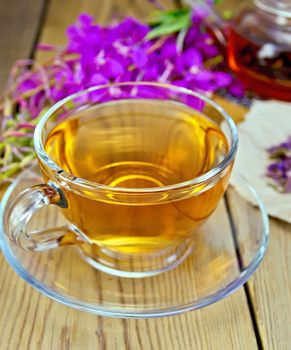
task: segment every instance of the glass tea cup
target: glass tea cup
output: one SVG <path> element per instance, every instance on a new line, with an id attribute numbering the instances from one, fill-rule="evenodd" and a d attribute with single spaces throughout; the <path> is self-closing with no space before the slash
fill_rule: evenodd
<path id="1" fill-rule="evenodd" d="M 222 108 L 203 95 L 180 87 L 160 83 L 132 82 L 92 87 L 70 96 L 59 102 L 49 109 L 39 122 L 35 130 L 34 143 L 39 164 L 45 183 L 25 190 L 18 196 L 5 213 L 5 231 L 11 241 L 26 250 L 42 251 L 70 244 L 75 244 L 84 260 L 99 270 L 118 276 L 129 277 L 147 277 L 166 271 L 178 265 L 192 251 L 195 233 L 216 208 L 227 187 L 238 144 L 236 125 Z M 67 222 L 64 226 L 29 231 L 29 221 L 38 210 L 49 205 L 58 205 Z"/>

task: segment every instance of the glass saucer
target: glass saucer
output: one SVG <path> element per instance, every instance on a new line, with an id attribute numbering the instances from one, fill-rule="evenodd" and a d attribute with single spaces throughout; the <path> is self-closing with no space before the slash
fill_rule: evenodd
<path id="1" fill-rule="evenodd" d="M 43 182 L 37 167 L 33 167 L 23 173 L 14 181 L 5 194 L 1 203 L 0 228 L 0 239 L 2 251 L 12 268 L 25 280 L 40 292 L 57 301 L 77 309 L 94 313 L 103 316 L 145 318 L 175 315 L 183 312 L 200 308 L 218 301 L 232 293 L 244 284 L 254 272 L 263 258 L 267 247 L 269 234 L 268 219 L 263 204 L 253 188 L 242 179 L 238 180 L 255 200 L 257 208 L 247 203 L 230 187 L 218 207 L 203 227 L 195 234 L 193 250 L 189 257 L 176 268 L 156 276 L 140 279 L 136 279 L 116 277 L 97 270 L 82 259 L 77 246 L 67 246 L 44 252 L 27 252 L 10 243 L 3 231 L 3 213 L 6 209 L 9 202 L 23 189 Z M 38 228 L 42 225 L 48 228 L 65 222 L 57 207 L 51 207 L 40 211 L 33 220 L 31 228 Z"/>

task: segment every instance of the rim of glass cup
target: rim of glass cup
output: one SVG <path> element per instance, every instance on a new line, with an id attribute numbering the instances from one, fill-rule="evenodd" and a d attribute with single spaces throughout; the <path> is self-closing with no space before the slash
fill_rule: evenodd
<path id="1" fill-rule="evenodd" d="M 236 126 L 232 118 L 227 114 L 223 108 L 206 96 L 194 91 L 181 87 L 169 84 L 150 82 L 124 82 L 120 83 L 116 83 L 94 86 L 73 94 L 61 100 L 52 106 L 43 116 L 38 123 L 34 133 L 34 144 L 35 150 L 40 160 L 47 166 L 57 173 L 65 182 L 74 183 L 75 186 L 82 187 L 86 189 L 95 189 L 123 193 L 153 193 L 179 189 L 195 186 L 206 182 L 212 179 L 223 171 L 230 163 L 234 159 L 238 146 L 238 134 Z M 81 178 L 67 172 L 54 162 L 45 151 L 41 136 L 42 130 L 48 120 L 53 116 L 56 111 L 68 102 L 81 96 L 98 90 L 107 89 L 113 87 L 124 87 L 126 86 L 147 86 L 163 88 L 195 97 L 210 105 L 218 111 L 227 123 L 231 134 L 231 144 L 228 152 L 220 163 L 215 167 L 203 174 L 190 180 L 166 186 L 146 188 L 137 188 L 115 187 L 95 182 Z"/>
<path id="2" fill-rule="evenodd" d="M 269 226 L 268 215 L 264 204 L 256 191 L 245 178 L 240 176 L 236 179 L 248 189 L 255 201 L 260 213 L 262 228 L 262 237 L 260 247 L 250 263 L 242 269 L 237 277 L 229 284 L 219 291 L 197 300 L 188 302 L 180 305 L 162 308 L 152 308 L 147 310 L 141 309 L 131 309 L 126 307 L 122 308 L 111 305 L 104 306 L 94 303 L 86 302 L 76 298 L 62 295 L 33 277 L 27 270 L 23 268 L 15 256 L 4 235 L 3 217 L 4 211 L 11 195 L 20 181 L 26 178 L 28 169 L 16 178 L 6 191 L 0 203 L 0 247 L 6 259 L 17 274 L 37 290 L 48 297 L 65 305 L 79 310 L 88 312 L 102 316 L 120 318 L 152 318 L 174 316 L 185 312 L 199 309 L 208 306 L 221 300 L 230 295 L 240 288 L 253 274 L 260 264 L 266 252 L 269 241 Z"/>

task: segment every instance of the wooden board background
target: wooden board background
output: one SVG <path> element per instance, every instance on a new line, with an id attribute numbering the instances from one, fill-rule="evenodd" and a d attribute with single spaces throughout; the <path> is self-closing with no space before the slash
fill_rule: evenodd
<path id="1" fill-rule="evenodd" d="M 124 320 L 99 317 L 71 309 L 48 299 L 34 290 L 15 274 L 1 254 L 0 259 L 0 299 L 1 303 L 0 324 L 0 349 L 128 349 L 184 349 L 270 349 L 287 350 L 291 348 L 291 267 L 291 231 L 290 226 L 272 219 L 271 224 L 271 242 L 266 258 L 259 269 L 245 287 L 226 299 L 205 309 L 169 318 L 146 320 Z M 108 0 L 104 1 L 78 0 L 65 1 L 61 0 L 44 1 L 40 0 L 0 0 L 0 85 L 2 89 L 10 67 L 17 58 L 25 58 L 33 55 L 33 48 L 38 40 L 55 44 L 65 43 L 64 29 L 74 21 L 80 12 L 88 12 L 95 16 L 96 20 L 105 23 L 110 19 L 113 13 L 137 15 L 142 18 L 150 8 L 145 0 Z M 240 119 L 245 111 L 237 106 L 221 101 L 224 106 L 236 120 Z M 241 200 L 235 199 L 237 207 L 245 205 Z M 162 2 L 173 5 L 170 0 Z M 44 55 L 38 55 L 39 59 L 44 59 Z"/>

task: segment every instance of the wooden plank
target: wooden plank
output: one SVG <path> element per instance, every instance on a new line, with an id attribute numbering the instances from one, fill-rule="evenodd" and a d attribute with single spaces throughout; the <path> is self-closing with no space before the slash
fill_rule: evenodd
<path id="1" fill-rule="evenodd" d="M 0 300 L 7 300 L 2 306 L 0 322 L 0 328 L 6 337 L 0 337 L 0 349 L 40 349 L 82 349 L 87 348 L 102 349 L 165 349 L 169 350 L 200 349 L 257 349 L 254 333 L 243 289 L 223 301 L 204 309 L 169 318 L 141 320 L 124 320 L 99 317 L 71 309 L 48 299 L 34 290 L 18 277 L 1 257 L 0 262 L 1 273 L 0 278 Z M 195 291 L 195 285 L 204 284 L 203 267 L 207 269 L 216 267 L 207 263 L 207 256 L 217 249 L 217 258 L 224 258 L 227 266 L 227 257 L 233 250 L 233 241 L 215 242 L 209 237 L 210 244 L 196 241 L 196 248 L 199 253 L 199 260 L 195 255 L 183 265 L 170 273 L 146 280 L 113 279 L 88 267 L 84 269 L 84 265 L 73 248 L 66 247 L 47 253 L 20 253 L 23 258 L 23 266 L 40 280 L 44 278 L 56 288 L 74 283 L 76 294 L 84 293 L 84 298 L 90 299 L 95 294 L 103 296 L 104 302 L 118 293 L 121 284 L 125 300 L 131 292 L 134 283 L 136 293 L 144 293 L 144 298 L 150 300 L 153 295 L 160 296 L 169 301 L 171 297 L 183 300 L 186 291 Z M 35 221 L 36 228 L 45 223 L 57 224 L 55 211 L 45 211 Z M 226 227 L 228 223 L 225 209 L 221 206 L 218 216 L 217 227 Z M 195 261 L 199 265 L 197 271 L 187 272 Z M 219 270 L 216 278 L 222 278 L 224 271 Z M 177 274 L 180 274 L 180 285 L 176 284 Z M 211 281 L 207 280 L 207 284 L 211 286 Z M 223 233 L 231 235 L 231 231 Z"/>
<path id="2" fill-rule="evenodd" d="M 265 258 L 261 266 L 247 284 L 253 308 L 255 319 L 264 349 L 290 349 L 291 343 L 291 333 L 290 329 L 291 319 L 290 307 L 291 301 L 291 271 L 290 267 L 291 259 L 291 226 L 278 220 L 271 220 L 270 234 L 270 244 Z M 235 222 L 239 223 L 238 230 L 239 235 L 245 234 L 245 230 L 251 230 L 257 223 L 252 222 L 249 216 L 242 216 L 240 213 L 250 211 L 253 213 L 254 208 L 233 191 L 229 202 L 234 204 L 232 213 Z"/>
<path id="3" fill-rule="evenodd" d="M 155 8 L 149 1 L 143 0 L 125 0 L 119 1 L 115 0 L 97 1 L 86 0 L 82 1 L 78 0 L 74 0 L 70 1 L 70 5 L 64 10 L 64 4 L 62 0 L 55 0 L 51 2 L 47 18 L 41 38 L 41 42 L 57 45 L 63 45 L 66 41 L 66 28 L 71 24 L 75 23 L 80 13 L 88 13 L 94 17 L 99 24 L 103 25 L 115 20 L 121 19 L 127 16 L 133 16 L 144 21 L 147 17 Z M 163 0 L 162 3 L 169 9 L 173 8 L 173 1 L 169 0 Z M 38 56 L 39 61 L 45 60 L 48 54 L 40 53 Z"/>
<path id="4" fill-rule="evenodd" d="M 7 322 L 2 329 L 7 336 L 2 336 L 0 341 L 1 349 L 20 349 L 19 345 L 24 349 L 43 349 L 78 350 L 82 349 L 119 350 L 125 349 L 134 350 L 144 349 L 175 350 L 195 349 L 199 350 L 212 349 L 257 349 L 256 345 L 253 340 L 253 335 L 244 331 L 248 318 L 245 317 L 245 307 L 239 300 L 241 295 L 235 294 L 226 301 L 221 302 L 206 309 L 164 319 L 138 320 L 118 320 L 111 318 L 97 317 L 91 314 L 77 311 L 56 303 L 39 294 L 17 278 L 11 280 L 11 287 L 6 291 L 14 294 L 13 308 L 10 303 L 10 311 L 5 308 L 5 315 Z M 233 335 L 234 329 L 242 326 L 242 332 L 237 331 L 236 337 Z"/>
<path id="5" fill-rule="evenodd" d="M 46 298 L 35 291 L 21 280 L 8 266 L 7 262 L 0 256 L 0 284 L 2 288 L 0 292 L 0 299 L 6 301 L 3 305 L 0 321 L 0 328 L 6 336 L 0 338 L 0 348 L 13 350 L 18 348 L 37 349 L 82 349 L 86 348 L 113 349 L 230 349 L 258 349 L 244 291 L 242 288 L 232 296 L 223 301 L 205 309 L 170 318 L 143 320 L 123 320 L 98 317 L 70 309 Z M 42 34 L 41 41 L 56 44 L 64 44 L 64 31 L 67 25 L 74 22 L 79 12 L 90 12 L 101 22 L 105 23 L 110 18 L 113 10 L 122 3 L 124 13 L 138 14 L 143 18 L 147 5 L 146 0 L 132 1 L 114 1 L 108 0 L 103 2 L 84 0 L 73 0 L 64 8 L 63 0 L 51 0 L 48 16 Z M 175 285 L 175 280 L 171 280 L 165 290 L 181 287 Z M 31 268 L 37 268 L 39 262 L 34 260 Z M 228 243 L 232 245 L 230 236 Z M 67 267 L 69 272 L 69 263 Z"/>
<path id="6" fill-rule="evenodd" d="M 224 108 L 224 109 L 235 122 L 238 123 L 242 122 L 247 111 L 247 108 L 237 104 L 233 102 L 228 101 L 219 96 L 215 96 L 214 95 L 213 100 L 222 107 Z"/>
<path id="7" fill-rule="evenodd" d="M 45 4 L 45 0 L 31 0 L 27 1 L 19 0 L 1 0 L 0 3 L 0 91 L 4 88 L 8 75 L 9 70 L 15 61 L 21 58 L 27 58 L 31 53 L 36 36 L 37 36 L 42 12 Z"/>

